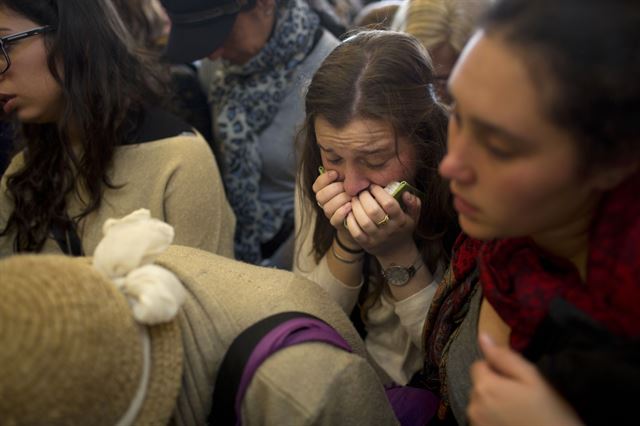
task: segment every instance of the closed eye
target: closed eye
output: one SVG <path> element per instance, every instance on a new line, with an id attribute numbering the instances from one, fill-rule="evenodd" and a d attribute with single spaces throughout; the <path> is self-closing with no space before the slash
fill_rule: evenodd
<path id="1" fill-rule="evenodd" d="M 488 142 L 484 141 L 483 140 L 482 144 L 489 154 L 498 159 L 503 160 L 507 160 L 512 158 L 516 155 L 511 152 L 498 147 Z"/>
<path id="2" fill-rule="evenodd" d="M 385 160 L 385 161 L 377 163 L 367 162 L 365 162 L 366 167 L 370 168 L 371 169 L 380 169 L 384 167 L 387 163 L 387 160 Z"/>

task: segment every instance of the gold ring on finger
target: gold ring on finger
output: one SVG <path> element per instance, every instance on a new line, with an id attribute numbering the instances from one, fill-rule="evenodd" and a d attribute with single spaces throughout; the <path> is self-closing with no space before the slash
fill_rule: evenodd
<path id="1" fill-rule="evenodd" d="M 376 223 L 377 226 L 382 226 L 389 222 L 390 219 L 388 214 L 386 214 L 383 219 L 377 222 Z"/>

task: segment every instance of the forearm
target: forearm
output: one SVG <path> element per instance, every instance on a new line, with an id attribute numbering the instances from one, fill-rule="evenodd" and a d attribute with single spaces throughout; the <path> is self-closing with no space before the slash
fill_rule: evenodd
<path id="1" fill-rule="evenodd" d="M 346 285 L 352 287 L 359 286 L 362 280 L 362 269 L 365 256 L 365 252 L 361 249 L 355 247 L 353 243 L 349 244 L 351 239 L 343 234 L 346 234 L 339 229 L 327 254 L 327 262 L 330 272 L 340 281 Z"/>
<path id="2" fill-rule="evenodd" d="M 296 234 L 296 254 L 294 257 L 294 272 L 314 282 L 324 289 L 329 295 L 334 300 L 340 305 L 346 314 L 350 314 L 357 301 L 359 292 L 362 285 L 361 269 L 357 269 L 360 276 L 360 282 L 353 286 L 348 285 L 334 275 L 329 265 L 329 259 L 333 256 L 330 249 L 316 262 L 313 257 L 312 238 L 314 223 L 305 227 L 306 232 L 301 230 L 301 222 L 297 220 L 296 225 L 297 229 Z M 359 262 L 359 268 L 362 267 L 362 262 Z M 299 205 L 295 207 L 299 210 Z"/>

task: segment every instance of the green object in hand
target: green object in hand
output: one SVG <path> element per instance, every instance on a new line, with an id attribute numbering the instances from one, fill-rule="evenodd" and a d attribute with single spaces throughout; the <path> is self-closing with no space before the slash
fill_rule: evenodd
<path id="1" fill-rule="evenodd" d="M 423 202 L 426 197 L 424 193 L 411 185 L 405 181 L 398 182 L 396 181 L 388 184 L 384 189 L 393 196 L 400 204 L 404 206 L 402 202 L 402 194 L 406 191 L 408 191 L 422 200 Z"/>

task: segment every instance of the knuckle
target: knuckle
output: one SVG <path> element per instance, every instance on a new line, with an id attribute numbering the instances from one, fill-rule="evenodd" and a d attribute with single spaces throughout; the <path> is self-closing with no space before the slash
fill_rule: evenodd
<path id="1" fill-rule="evenodd" d="M 386 199 L 379 201 L 381 207 L 387 212 L 392 211 L 398 203 L 392 198 L 388 198 L 390 199 Z"/>
<path id="2" fill-rule="evenodd" d="M 358 243 L 362 243 L 365 242 L 365 236 L 363 232 L 359 229 L 353 229 L 355 230 L 350 230 L 351 235 Z"/>

